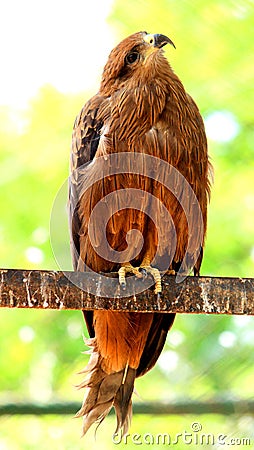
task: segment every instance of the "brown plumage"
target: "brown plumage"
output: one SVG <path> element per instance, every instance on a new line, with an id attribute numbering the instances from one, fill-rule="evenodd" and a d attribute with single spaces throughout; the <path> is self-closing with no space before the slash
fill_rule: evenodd
<path id="1" fill-rule="evenodd" d="M 74 269 L 81 271 L 89 268 L 97 272 L 118 271 L 122 265 L 123 276 L 128 271 L 139 273 L 137 267 L 141 265 L 148 271 L 158 248 L 159 234 L 155 224 L 164 215 L 159 205 L 153 208 L 153 218 L 144 212 L 144 208 L 149 208 L 150 199 L 144 196 L 140 201 L 140 208 L 125 208 L 109 214 L 106 236 L 111 248 L 118 252 L 126 251 L 126 259 L 122 263 L 109 260 L 98 254 L 88 235 L 89 218 L 97 203 L 108 194 L 114 192 L 116 205 L 120 204 L 120 190 L 132 188 L 148 192 L 160 200 L 168 210 L 174 222 L 177 240 L 169 270 L 178 271 L 185 257 L 187 269 L 193 268 L 195 274 L 199 274 L 207 220 L 207 205 L 209 194 L 209 167 L 206 139 L 203 122 L 196 104 L 186 92 L 179 78 L 175 75 L 163 53 L 162 47 L 168 43 L 173 44 L 165 35 L 150 35 L 145 32 L 139 32 L 123 40 L 110 54 L 103 73 L 99 92 L 86 103 L 75 122 L 71 158 L 70 197 L 70 218 Z M 91 348 L 91 359 L 83 372 L 87 375 L 79 388 L 86 388 L 85 400 L 77 415 L 84 416 L 83 428 L 84 434 L 94 422 L 100 422 L 114 405 L 117 415 L 117 431 L 127 432 L 131 417 L 131 399 L 135 378 L 142 375 L 152 368 L 161 352 L 168 332 L 174 320 L 174 314 L 150 313 L 130 313 L 106 311 L 83 311 L 91 339 L 86 342 Z M 108 154 L 137 153 L 154 156 L 172 165 L 183 175 L 193 190 L 199 203 L 203 220 L 203 234 L 198 222 L 195 231 L 197 238 L 192 246 L 188 247 L 188 226 L 186 216 L 181 204 L 169 189 L 157 181 L 142 174 L 125 173 L 103 177 L 89 186 L 84 195 L 80 195 L 80 185 L 85 186 L 94 176 L 95 167 L 107 175 Z M 144 239 L 143 247 L 136 256 L 133 248 L 137 247 L 135 239 L 129 247 L 126 241 L 126 234 L 133 229 L 140 231 Z M 163 261 L 171 249 L 172 237 L 170 233 L 162 233 L 163 244 L 158 256 L 158 261 Z M 96 223 L 91 232 L 98 248 L 104 238 L 101 223 Z M 77 174 L 77 169 L 84 165 L 84 170 Z M 157 293 L 161 291 L 157 282 Z M 105 202 L 105 214 L 108 207 Z"/>

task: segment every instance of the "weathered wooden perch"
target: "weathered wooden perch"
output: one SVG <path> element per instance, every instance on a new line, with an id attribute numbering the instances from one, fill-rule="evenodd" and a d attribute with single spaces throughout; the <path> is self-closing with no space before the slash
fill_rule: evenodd
<path id="1" fill-rule="evenodd" d="M 146 290 L 139 294 L 124 297 L 125 293 L 120 287 L 115 274 L 108 274 L 107 283 L 104 275 L 97 277 L 90 273 L 25 270 L 1 269 L 0 294 L 0 307 L 19 308 L 52 309 L 73 309 L 77 310 L 84 309 L 110 309 L 114 310 L 148 312 L 154 311 L 184 313 L 245 314 L 254 315 L 254 279 L 246 278 L 189 277 L 180 283 L 176 283 L 175 276 L 163 275 L 163 294 L 159 300 L 155 295 L 152 288 L 146 289 L 146 283 L 149 287 L 148 278 L 137 282 Z M 133 277 L 128 277 L 127 282 L 129 289 L 138 281 Z"/>

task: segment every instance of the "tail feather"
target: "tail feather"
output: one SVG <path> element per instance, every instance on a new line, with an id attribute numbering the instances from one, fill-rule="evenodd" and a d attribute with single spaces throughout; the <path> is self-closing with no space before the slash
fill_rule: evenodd
<path id="1" fill-rule="evenodd" d="M 75 417 L 79 417 L 83 416 L 83 435 L 86 433 L 93 423 L 101 423 L 114 405 L 117 418 L 117 424 L 116 433 L 121 431 L 123 435 L 127 433 L 130 423 L 132 415 L 132 405 L 131 398 L 136 374 L 136 370 L 129 367 L 121 371 L 110 373 L 106 373 L 102 368 L 103 359 L 100 355 L 97 347 L 96 338 L 85 341 L 92 348 L 90 359 L 85 369 L 80 372 L 86 376 L 78 386 L 78 390 L 85 387 L 86 391 L 82 405 Z"/>
<path id="2" fill-rule="evenodd" d="M 116 434 L 121 430 L 124 436 L 127 432 L 131 421 L 132 415 L 132 403 L 131 399 L 133 391 L 134 386 L 134 382 L 136 375 L 136 370 L 128 367 L 126 376 L 124 382 L 120 387 L 117 392 L 113 404 L 116 412 L 117 418 L 117 427 L 115 433 Z"/>
<path id="3" fill-rule="evenodd" d="M 105 404 L 95 405 L 93 409 L 92 409 L 84 415 L 82 432 L 83 430 L 82 436 L 84 436 L 87 432 L 93 423 L 97 423 L 99 425 L 105 418 L 109 412 L 112 406 L 112 402 L 109 402 Z M 76 417 L 79 417 L 83 415 L 83 413 L 79 414 L 81 410 L 77 413 Z"/>

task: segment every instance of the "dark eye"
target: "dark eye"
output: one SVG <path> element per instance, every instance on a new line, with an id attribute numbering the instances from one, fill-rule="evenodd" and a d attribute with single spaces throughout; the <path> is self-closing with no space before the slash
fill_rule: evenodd
<path id="1" fill-rule="evenodd" d="M 133 51 L 128 54 L 127 55 L 125 58 L 125 62 L 128 64 L 132 64 L 137 61 L 138 61 L 140 55 L 139 54 L 137 51 Z"/>

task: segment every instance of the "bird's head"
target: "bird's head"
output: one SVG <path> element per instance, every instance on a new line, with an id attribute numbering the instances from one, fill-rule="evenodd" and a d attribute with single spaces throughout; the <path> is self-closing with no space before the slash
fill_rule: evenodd
<path id="1" fill-rule="evenodd" d="M 175 46 L 171 39 L 162 34 L 149 34 L 146 32 L 138 32 L 126 38 L 111 51 L 107 62 L 104 68 L 101 85 L 100 92 L 110 95 L 111 93 L 129 80 L 143 78 L 145 74 L 149 77 L 155 76 L 154 70 L 156 67 L 156 62 L 165 61 L 162 48 L 167 44 L 171 44 L 175 49 Z"/>

